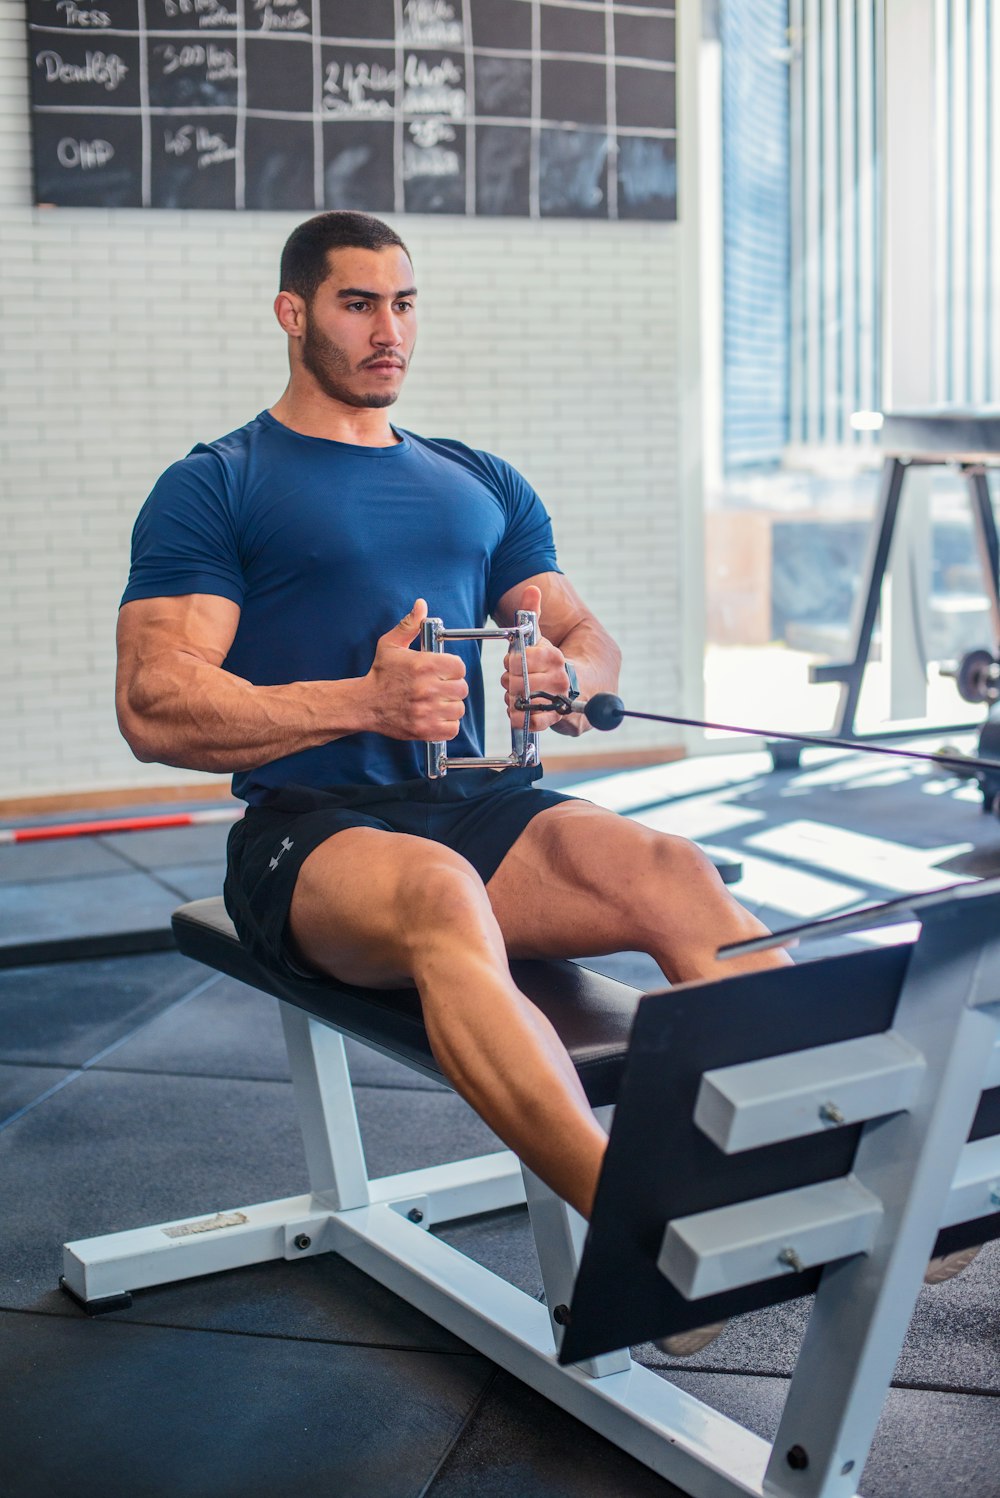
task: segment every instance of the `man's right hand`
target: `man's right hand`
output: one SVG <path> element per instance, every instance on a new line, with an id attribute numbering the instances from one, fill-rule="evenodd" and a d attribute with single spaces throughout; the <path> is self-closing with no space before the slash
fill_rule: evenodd
<path id="1" fill-rule="evenodd" d="M 388 737 L 400 740 L 441 742 L 453 739 L 458 733 L 468 692 L 463 659 L 446 653 L 412 651 L 409 646 L 419 635 L 422 624 L 428 613 L 428 604 L 421 597 L 401 621 L 379 639 L 373 664 L 364 682 L 371 695 L 372 730 Z"/>

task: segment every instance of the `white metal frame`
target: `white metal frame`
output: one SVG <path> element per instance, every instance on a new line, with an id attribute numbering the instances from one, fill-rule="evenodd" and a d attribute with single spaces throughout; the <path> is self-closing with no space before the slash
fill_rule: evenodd
<path id="1" fill-rule="evenodd" d="M 63 1277 L 68 1289 L 83 1303 L 101 1302 L 140 1289 L 276 1259 L 300 1259 L 335 1251 L 517 1377 L 696 1498 L 728 1498 L 748 1494 L 760 1498 L 769 1444 L 631 1360 L 626 1349 L 575 1367 L 560 1367 L 556 1359 L 561 1328 L 545 1306 L 426 1231 L 437 1224 L 528 1202 L 548 1304 L 555 1310 L 570 1299 L 585 1229 L 583 1221 L 506 1151 L 373 1180 L 367 1177 L 343 1040 L 339 1033 L 296 1007 L 280 1004 L 312 1191 L 295 1197 L 73 1242 L 65 1245 Z"/>
<path id="2" fill-rule="evenodd" d="M 940 974 L 931 960 L 925 974 L 908 978 L 892 1031 L 906 1072 L 916 1051 L 924 1058 L 926 1086 L 887 1118 L 874 1090 L 850 1182 L 865 1228 L 848 1239 L 829 1213 L 826 1252 L 822 1226 L 803 1247 L 803 1261 L 827 1262 L 774 1446 L 631 1360 L 627 1348 L 566 1368 L 556 1359 L 585 1235 L 585 1223 L 507 1151 L 370 1181 L 367 1176 L 343 1040 L 334 1029 L 291 1005 L 280 1005 L 312 1189 L 306 1195 L 69 1243 L 64 1249 L 64 1283 L 77 1298 L 92 1305 L 151 1286 L 281 1258 L 293 1260 L 333 1250 L 694 1498 L 783 1495 L 787 1498 L 853 1498 L 938 1224 L 972 1219 L 1000 1203 L 1000 1139 L 964 1145 L 980 1091 L 1000 1080 L 1000 1008 L 992 986 L 983 991 L 983 968 Z M 548 1308 L 426 1231 L 436 1224 L 523 1203 L 528 1205 Z M 756 1129 L 765 1089 L 788 1109 L 788 1137 L 801 1132 L 802 1089 L 771 1085 L 774 1062 L 712 1075 L 737 1114 L 744 1108 Z M 845 1105 L 858 1117 L 858 1091 L 839 1047 L 813 1064 L 813 1085 L 824 1095 L 846 1077 Z M 701 1224 L 688 1218 L 695 1274 L 719 1269 L 719 1233 L 698 1240 Z M 760 1252 L 759 1236 L 723 1246 L 730 1265 Z M 809 1465 L 800 1471 L 788 1462 L 789 1451 L 808 1447 Z M 768 1138 L 775 1124 L 763 1098 Z M 871 1076 L 870 1055 L 860 1069 Z"/>

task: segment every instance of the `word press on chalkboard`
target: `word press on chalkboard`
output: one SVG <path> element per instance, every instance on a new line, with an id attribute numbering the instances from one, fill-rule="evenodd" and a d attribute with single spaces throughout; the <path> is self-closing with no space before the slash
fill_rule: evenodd
<path id="1" fill-rule="evenodd" d="M 64 206 L 301 210 L 349 207 L 379 212 L 620 219 L 676 218 L 675 7 L 639 0 L 222 0 L 28 0 L 36 202 Z"/>

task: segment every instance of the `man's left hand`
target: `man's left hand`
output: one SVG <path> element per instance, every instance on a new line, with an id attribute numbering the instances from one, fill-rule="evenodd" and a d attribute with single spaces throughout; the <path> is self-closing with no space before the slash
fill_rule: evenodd
<path id="1" fill-rule="evenodd" d="M 562 651 L 539 633 L 538 642 L 526 650 L 528 669 L 530 693 L 546 692 L 563 695 L 570 691 L 570 683 Z M 504 672 L 500 680 L 505 692 L 508 715 L 514 728 L 523 728 L 525 714 L 514 705 L 525 694 L 520 651 L 512 647 L 504 657 Z M 525 587 L 518 608 L 537 614 L 541 630 L 541 592 L 537 586 L 530 585 Z M 532 732 L 547 729 L 561 720 L 559 714 L 537 708 L 532 709 L 529 726 Z"/>

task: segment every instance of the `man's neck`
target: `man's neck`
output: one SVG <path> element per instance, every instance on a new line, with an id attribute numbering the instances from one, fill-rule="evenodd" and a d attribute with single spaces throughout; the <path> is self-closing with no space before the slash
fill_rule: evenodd
<path id="1" fill-rule="evenodd" d="M 399 441 L 390 424 L 388 408 L 354 407 L 333 399 L 318 391 L 295 391 L 290 384 L 270 411 L 273 418 L 299 434 L 361 446 L 383 447 L 395 445 Z"/>

